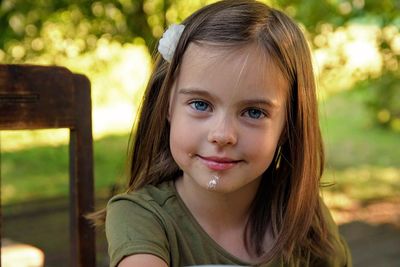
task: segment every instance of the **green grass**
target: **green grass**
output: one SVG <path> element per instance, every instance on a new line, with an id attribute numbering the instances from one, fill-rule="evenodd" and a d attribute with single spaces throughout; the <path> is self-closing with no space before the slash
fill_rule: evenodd
<path id="1" fill-rule="evenodd" d="M 361 203 L 399 197 L 400 193 L 400 135 L 374 126 L 370 123 L 369 116 L 362 104 L 363 96 L 362 91 L 353 90 L 335 95 L 321 103 L 321 126 L 326 146 L 327 163 L 323 181 L 334 184 L 322 190 L 330 202 L 337 206 L 345 206 L 350 202 L 356 201 Z M 31 146 L 13 151 L 3 151 L 1 160 L 2 186 L 2 204 L 8 204 L 64 196 L 68 195 L 68 149 L 67 145 L 49 146 Z M 105 137 L 94 142 L 95 183 L 97 196 L 107 194 L 116 181 L 123 181 L 128 140 L 128 134 Z"/>
<path id="2" fill-rule="evenodd" d="M 400 166 L 400 134 L 383 129 L 372 124 L 369 114 L 364 107 L 362 91 L 354 90 L 335 95 L 325 102 L 320 104 L 321 123 L 321 127 L 326 147 L 328 166 L 337 169 L 360 166 L 361 165 L 370 165 L 383 167 Z"/>
<path id="3" fill-rule="evenodd" d="M 363 92 L 358 89 L 338 94 L 328 99 L 325 103 L 321 103 L 321 126 L 326 147 L 327 163 L 323 181 L 335 184 L 324 190 L 331 204 L 343 208 L 351 202 L 363 203 L 398 198 L 400 194 L 400 135 L 375 126 L 371 123 L 370 115 L 363 105 Z"/>
<path id="4" fill-rule="evenodd" d="M 2 204 L 10 204 L 25 201 L 31 201 L 45 198 L 62 197 L 68 195 L 68 174 L 69 170 L 68 151 L 68 145 L 60 145 L 56 146 L 48 146 L 32 147 L 10 152 L 2 152 L 1 158 L 2 190 Z M 95 186 L 97 195 L 107 194 L 116 181 L 122 179 L 125 168 L 128 134 L 117 136 L 109 136 L 94 142 L 94 164 Z"/>

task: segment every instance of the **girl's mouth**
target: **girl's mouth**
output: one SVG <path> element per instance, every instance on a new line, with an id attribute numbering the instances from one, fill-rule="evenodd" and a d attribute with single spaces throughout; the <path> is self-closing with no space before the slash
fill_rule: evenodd
<path id="1" fill-rule="evenodd" d="M 198 157 L 206 166 L 212 170 L 217 171 L 221 171 L 230 169 L 237 165 L 242 160 L 236 160 L 224 157 L 206 157 L 198 156 Z"/>

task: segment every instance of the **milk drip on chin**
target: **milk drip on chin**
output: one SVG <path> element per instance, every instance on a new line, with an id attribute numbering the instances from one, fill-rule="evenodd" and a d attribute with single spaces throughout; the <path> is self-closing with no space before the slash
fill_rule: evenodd
<path id="1" fill-rule="evenodd" d="M 211 190 L 215 190 L 215 189 L 217 186 L 219 182 L 220 177 L 217 175 L 213 175 L 209 181 L 207 185 L 208 189 Z"/>

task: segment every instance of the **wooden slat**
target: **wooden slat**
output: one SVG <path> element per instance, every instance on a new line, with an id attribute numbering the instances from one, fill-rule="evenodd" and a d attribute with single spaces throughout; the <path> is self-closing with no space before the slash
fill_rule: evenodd
<path id="1" fill-rule="evenodd" d="M 79 86 L 76 97 L 83 100 L 76 104 L 75 111 L 78 118 L 76 127 L 70 131 L 70 194 L 71 232 L 70 230 L 72 244 L 77 244 L 77 246 L 71 247 L 71 258 L 79 262 L 81 267 L 88 266 L 95 266 L 95 237 L 93 229 L 89 222 L 84 216 L 94 210 L 94 206 L 93 155 L 92 125 L 91 118 L 90 85 L 89 80 L 85 77 L 81 75 L 74 75 L 74 83 Z"/>
<path id="2" fill-rule="evenodd" d="M 0 65 L 0 130 L 38 129 L 53 128 L 68 128 L 74 125 L 73 105 L 74 101 L 75 89 L 72 78 L 72 73 L 65 68 L 57 67 L 29 66 L 23 65 Z"/>

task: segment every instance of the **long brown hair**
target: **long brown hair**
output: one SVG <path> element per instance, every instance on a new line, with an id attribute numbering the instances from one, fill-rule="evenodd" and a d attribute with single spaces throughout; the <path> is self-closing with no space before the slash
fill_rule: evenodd
<path id="1" fill-rule="evenodd" d="M 170 126 L 167 119 L 170 91 L 186 49 L 191 42 L 203 42 L 234 47 L 238 47 L 251 43 L 258 43 L 279 67 L 290 86 L 287 96 L 286 124 L 280 143 L 281 158 L 279 169 L 273 163 L 265 172 L 251 210 L 245 233 L 246 246 L 248 251 L 267 260 L 277 256 L 283 256 L 287 261 L 292 257 L 306 258 L 311 254 L 318 258 L 328 257 L 333 251 L 333 245 L 321 212 L 319 193 L 320 181 L 324 165 L 324 153 L 318 119 L 316 94 L 316 90 L 309 48 L 301 30 L 290 18 L 280 11 L 255 1 L 247 0 L 228 0 L 209 5 L 199 10 L 183 21 L 185 29 L 179 41 L 171 63 L 167 62 L 157 55 L 154 71 L 147 86 L 136 128 L 132 136 L 130 175 L 128 191 L 136 190 L 148 184 L 156 185 L 167 180 L 172 180 L 183 174 L 170 154 L 169 141 Z M 268 230 L 272 231 L 274 243 L 269 251 L 264 251 L 264 238 Z"/>

